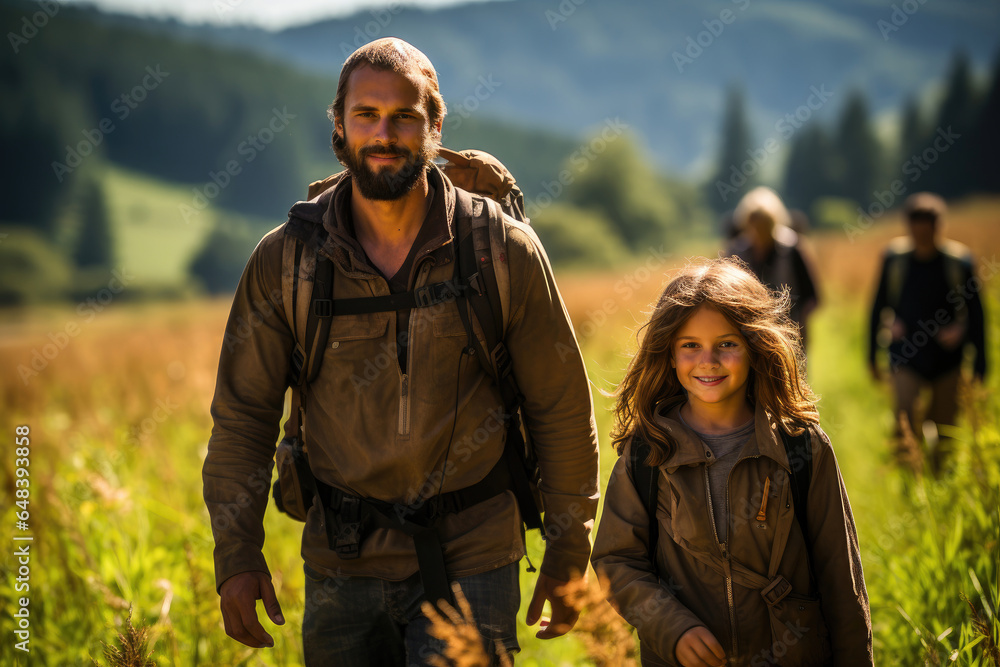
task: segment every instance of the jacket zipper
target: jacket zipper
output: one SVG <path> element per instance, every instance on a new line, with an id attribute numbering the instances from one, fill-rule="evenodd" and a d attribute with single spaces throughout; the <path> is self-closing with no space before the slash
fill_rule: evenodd
<path id="1" fill-rule="evenodd" d="M 414 332 L 414 316 L 411 311 L 408 321 L 407 342 L 408 348 L 406 357 L 407 363 L 407 368 L 401 372 L 398 424 L 398 434 L 405 436 L 409 434 L 410 427 L 409 410 L 409 371 L 412 365 Z M 423 285 L 433 263 L 433 260 L 422 262 L 416 283 L 418 287 Z"/>
<path id="2" fill-rule="evenodd" d="M 738 642 L 736 631 L 735 607 L 732 589 L 731 568 L 731 554 L 728 549 L 728 542 L 729 534 L 727 530 L 727 537 L 726 544 L 723 548 L 723 554 L 726 559 L 727 583 L 727 592 L 729 600 L 731 622 L 733 630 L 733 638 L 734 654 L 737 654 Z M 738 460 L 730 470 L 727 476 L 726 489 L 726 504 L 727 516 L 731 515 L 729 490 L 732 472 L 741 462 L 748 460 L 761 458 L 761 454 L 755 454 Z M 707 480 L 707 466 L 706 468 L 706 482 Z"/>
<path id="3" fill-rule="evenodd" d="M 409 377 L 406 373 L 401 376 L 401 384 L 400 403 L 398 427 L 398 434 L 403 435 L 408 434 L 409 426 L 408 393 L 408 381 Z"/>
<path id="4" fill-rule="evenodd" d="M 724 561 L 724 565 L 727 599 L 730 621 L 732 652 L 735 657 L 737 653 L 737 646 L 735 608 L 731 574 L 730 556 L 728 549 L 728 533 L 726 542 L 722 542 L 719 537 L 716 525 L 707 465 L 703 466 L 704 478 L 708 502 L 710 521 L 715 539 L 721 550 Z M 727 476 L 727 486 L 726 501 L 728 510 L 728 485 L 729 481 Z"/>
<path id="5" fill-rule="evenodd" d="M 412 347 L 413 337 L 413 313 L 411 312 L 408 322 L 407 341 L 408 348 L 406 358 L 406 362 L 407 368 L 402 371 L 400 382 L 399 417 L 398 420 L 398 434 L 406 437 L 409 433 L 410 422 L 409 417 L 409 371 L 412 361 L 413 351 Z"/>

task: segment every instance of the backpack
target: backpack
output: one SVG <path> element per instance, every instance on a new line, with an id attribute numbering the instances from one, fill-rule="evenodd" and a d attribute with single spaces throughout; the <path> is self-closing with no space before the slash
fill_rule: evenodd
<path id="1" fill-rule="evenodd" d="M 627 467 L 632 477 L 633 483 L 646 509 L 649 522 L 649 532 L 648 555 L 650 562 L 656 567 L 656 554 L 658 539 L 658 526 L 656 516 L 659 468 L 647 465 L 646 461 L 651 450 L 651 445 L 637 434 L 632 439 Z M 791 490 L 794 513 L 803 535 L 807 536 L 807 499 L 812 473 L 812 449 L 810 441 L 810 429 L 806 428 L 799 436 L 791 436 L 781 429 L 781 439 L 789 461 Z"/>
<path id="2" fill-rule="evenodd" d="M 330 545 L 341 558 L 357 558 L 366 528 L 387 526 L 414 535 L 420 571 L 429 600 L 453 600 L 434 523 L 436 510 L 456 512 L 508 489 L 513 490 L 525 528 L 544 530 L 541 518 L 540 469 L 519 413 L 523 398 L 517 386 L 504 337 L 509 311 L 510 287 L 509 268 L 503 256 L 505 241 L 504 215 L 526 225 L 522 193 L 505 167 L 488 153 L 471 150 L 456 152 L 441 148 L 438 155 L 448 160 L 441 168 L 456 187 L 456 277 L 452 280 L 386 296 L 333 300 L 333 267 L 331 259 L 315 252 L 325 234 L 322 224 L 314 225 L 311 234 L 286 235 L 283 263 L 283 275 L 295 276 L 282 289 L 290 292 L 285 306 L 297 340 L 291 361 L 291 414 L 285 424 L 285 435 L 276 455 L 279 474 L 272 493 L 278 509 L 303 522 L 316 497 L 322 502 Z M 507 433 L 503 457 L 484 480 L 468 488 L 438 495 L 416 508 L 357 498 L 328 486 L 313 477 L 301 431 L 304 423 L 304 395 L 319 373 L 332 319 L 336 314 L 353 314 L 425 307 L 453 300 L 458 301 L 458 310 L 470 342 L 483 368 L 493 376 L 502 397 Z M 313 199 L 339 182 L 343 173 L 309 184 L 309 199 Z M 470 309 L 481 327 L 486 343 L 485 347 L 474 333 L 468 313 Z"/>

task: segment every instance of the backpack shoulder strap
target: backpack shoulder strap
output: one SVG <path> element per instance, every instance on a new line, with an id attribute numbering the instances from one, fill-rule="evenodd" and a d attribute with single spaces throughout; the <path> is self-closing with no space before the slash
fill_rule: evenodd
<path id="1" fill-rule="evenodd" d="M 503 403 L 507 426 L 507 437 L 504 450 L 511 476 L 512 487 L 523 522 L 528 529 L 539 529 L 544 534 L 540 502 L 533 489 L 537 489 L 540 478 L 537 460 L 521 427 L 520 408 L 524 400 L 513 373 L 512 360 L 504 340 L 506 325 L 494 262 L 495 248 L 491 240 L 490 228 L 502 224 L 502 216 L 496 204 L 486 197 L 474 196 L 456 187 L 455 227 L 457 266 L 459 283 L 468 286 L 457 297 L 458 310 L 469 340 L 482 366 L 495 380 Z M 470 309 L 478 322 L 483 334 L 482 342 L 473 330 Z M 509 276 L 506 281 L 509 289 Z"/>
<path id="2" fill-rule="evenodd" d="M 887 288 L 886 293 L 887 305 L 894 310 L 898 309 L 902 295 L 903 286 L 905 282 L 913 252 L 913 243 L 909 237 L 898 237 L 890 242 L 887 248 L 885 257 L 886 267 Z"/>
<path id="3" fill-rule="evenodd" d="M 289 385 L 292 389 L 290 416 L 285 425 L 285 437 L 300 437 L 302 428 L 303 393 L 309 384 L 316 376 L 322 363 L 325 341 L 329 334 L 333 286 L 333 262 L 326 256 L 316 252 L 317 243 L 326 231 L 318 227 L 313 238 L 308 241 L 296 235 L 286 235 L 283 248 L 282 269 L 282 294 L 286 318 L 292 331 L 295 342 L 290 361 Z"/>
<path id="4" fill-rule="evenodd" d="M 502 214 L 498 205 L 487 197 L 472 195 L 456 187 L 456 218 L 457 260 L 460 284 L 470 286 L 464 293 L 482 331 L 485 345 L 479 350 L 478 338 L 470 334 L 470 342 L 476 347 L 483 365 L 497 379 L 508 414 L 516 411 L 523 399 L 513 377 L 510 356 L 504 341 L 509 308 L 510 278 L 505 255 L 506 241 L 499 249 L 493 240 L 502 233 L 495 230 L 503 226 Z M 460 315 L 466 319 L 465 311 L 460 307 Z"/>
<path id="5" fill-rule="evenodd" d="M 944 260 L 944 268 L 949 288 L 960 293 L 964 284 L 967 279 L 966 274 L 972 271 L 972 259 L 971 250 L 964 244 L 950 240 L 944 240 L 941 245 L 941 250 Z"/>
<path id="6" fill-rule="evenodd" d="M 648 557 L 655 568 L 658 537 L 658 525 L 656 515 L 656 510 L 658 502 L 658 468 L 645 464 L 652 447 L 641 437 L 634 435 L 631 441 L 628 458 L 626 465 L 631 475 L 633 484 L 642 501 L 647 513 L 649 524 Z"/>
<path id="7" fill-rule="evenodd" d="M 807 427 L 798 435 L 793 437 L 780 428 L 781 438 L 789 461 L 791 491 L 795 516 L 803 535 L 808 535 L 807 506 L 808 493 L 811 481 L 813 457 L 811 438 L 812 428 Z"/>

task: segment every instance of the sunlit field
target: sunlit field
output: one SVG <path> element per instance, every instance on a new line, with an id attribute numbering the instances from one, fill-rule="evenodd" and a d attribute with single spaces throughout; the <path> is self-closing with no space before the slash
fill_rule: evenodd
<path id="1" fill-rule="evenodd" d="M 225 636 L 213 577 L 211 529 L 202 499 L 201 470 L 211 426 L 209 412 L 228 299 L 141 305 L 111 298 L 110 302 L 3 312 L 0 327 L 3 456 L 3 521 L 7 542 L 0 575 L 0 664 L 50 665 L 107 664 L 102 643 L 115 644 L 131 608 L 133 623 L 146 629 L 156 665 L 301 665 L 300 635 L 304 587 L 299 549 L 300 525 L 269 507 L 265 550 L 287 623 L 279 628 L 263 622 L 275 638 L 275 649 L 250 650 Z M 867 315 L 882 246 L 903 227 L 893 218 L 850 240 L 842 231 L 826 231 L 809 239 L 819 267 L 823 304 L 810 325 L 809 379 L 819 396 L 823 427 L 832 438 L 857 521 L 874 624 L 877 662 L 892 665 L 1000 665 L 1000 388 L 995 371 L 984 387 L 971 387 L 962 394 L 967 410 L 957 429 L 956 471 L 939 479 L 900 471 L 891 455 L 888 390 L 869 379 L 864 354 Z M 621 376 L 646 309 L 664 283 L 665 272 L 697 252 L 716 253 L 708 246 L 640 256 L 635 264 L 601 274 L 559 274 L 559 282 L 587 359 L 602 443 L 602 487 L 613 465 L 609 392 Z M 955 208 L 947 234 L 970 245 L 980 261 L 992 364 L 1000 347 L 1000 281 L 993 266 L 1000 251 L 1000 200 L 970 200 Z M 567 639 L 539 642 L 522 622 L 520 665 L 613 664 L 610 647 L 600 649 L 604 619 Z M 29 428 L 28 505 L 16 506 L 15 427 Z M 17 610 L 23 597 L 29 598 L 30 656 L 16 649 Z M 15 590 L 19 566 L 13 552 L 30 544 L 29 589 Z M 535 575 L 522 574 L 522 620 Z M 529 546 L 536 565 L 541 557 L 540 541 L 533 535 Z M 27 530 L 17 529 L 18 512 L 27 512 Z M 169 273 L 170 267 L 149 266 L 149 276 Z"/>

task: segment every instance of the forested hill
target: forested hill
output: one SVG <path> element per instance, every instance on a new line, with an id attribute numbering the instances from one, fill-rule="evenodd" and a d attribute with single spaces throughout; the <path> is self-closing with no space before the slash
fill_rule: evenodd
<path id="1" fill-rule="evenodd" d="M 306 183 L 340 169 L 330 149 L 330 124 L 325 111 L 335 92 L 336 77 L 311 73 L 233 45 L 212 45 L 181 30 L 164 30 L 164 23 L 115 20 L 93 10 L 63 6 L 38 29 L 26 29 L 23 22 L 40 11 L 36 3 L 0 3 L 0 20 L 11 43 L 0 50 L 0 95 L 4 101 L 0 121 L 0 137 L 5 153 L 0 168 L 5 194 L 0 210 L 0 221 L 23 223 L 51 233 L 60 205 L 77 196 L 75 182 L 104 160 L 170 182 L 190 184 L 204 191 L 205 184 L 227 182 L 217 191 L 210 185 L 204 197 L 212 205 L 280 222 L 291 203 L 304 195 Z M 461 148 L 476 146 L 502 154 L 526 184 L 555 172 L 577 144 L 576 138 L 527 130 L 482 118 L 457 114 L 444 133 L 449 145 Z M 226 178 L 227 165 L 239 171 L 238 178 Z"/>
<path id="2" fill-rule="evenodd" d="M 862 91 L 874 112 L 899 109 L 906 98 L 924 96 L 944 76 L 954 51 L 964 49 L 977 70 L 986 71 L 1000 46 L 1000 4 L 990 0 L 872 2 L 862 0 L 511 0 L 473 4 L 428 11 L 386 3 L 387 8 L 274 32 L 252 29 L 161 26 L 195 38 L 236 43 L 278 56 L 316 72 L 335 76 L 347 53 L 373 38 L 395 34 L 413 42 L 426 52 L 438 68 L 447 100 L 469 103 L 464 110 L 573 135 L 599 125 L 608 117 L 622 116 L 648 144 L 648 151 L 664 169 L 705 177 L 702 168 L 716 155 L 724 89 L 736 81 L 746 89 L 751 126 L 764 130 L 805 103 L 815 85 L 834 93 L 816 115 L 829 118 L 841 109 L 850 90 Z M 222 13 L 223 18 L 240 22 L 240 6 L 236 4 Z M 491 78 L 498 84 L 484 92 L 479 77 Z"/>

